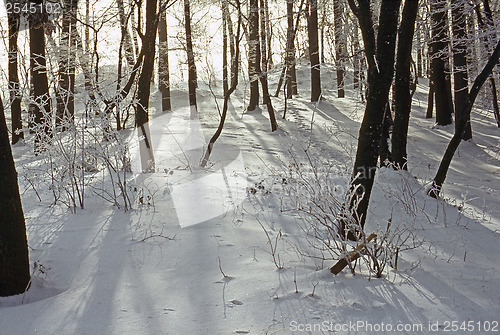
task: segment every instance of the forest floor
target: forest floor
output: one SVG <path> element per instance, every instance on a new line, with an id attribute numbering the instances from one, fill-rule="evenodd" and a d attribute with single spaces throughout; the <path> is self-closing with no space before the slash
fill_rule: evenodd
<path id="1" fill-rule="evenodd" d="M 472 119 L 474 141 L 460 144 L 444 186 L 442 199 L 435 200 L 425 195 L 454 129 L 454 125 L 438 128 L 425 115 L 428 88 L 422 80 L 413 101 L 409 135 L 409 172 L 378 168 L 365 231 L 384 234 L 390 219 L 390 237 L 399 254 L 388 259 L 382 278 L 376 278 L 364 261 L 358 261 L 354 276 L 347 268 L 336 277 L 329 272 L 336 256 L 318 252 L 319 241 L 306 234 L 315 222 L 305 213 L 293 210 L 294 201 L 321 200 L 326 184 L 344 190 L 352 168 L 363 105 L 354 92 L 343 99 L 335 98 L 333 70 L 327 66 L 322 69 L 324 98 L 318 105 L 309 102 L 308 68 L 299 67 L 299 96 L 287 101 L 287 117 L 283 121 L 284 99 L 273 98 L 280 129 L 272 134 L 266 109 L 245 113 L 245 85 L 232 96 L 225 129 L 214 147 L 208 168 L 198 167 L 204 149 L 220 118 L 210 91 L 201 83 L 198 95 L 199 120 L 190 120 L 186 93 L 173 91 L 173 114 L 154 113 L 150 123 L 157 173 L 139 174 L 137 135 L 129 134 L 132 168 L 129 193 L 135 199 L 132 211 L 116 208 L 88 190 L 84 209 L 74 212 L 63 205 L 51 205 L 50 189 L 37 189 L 39 197 L 23 178 L 25 166 L 37 163 L 28 145 L 14 145 L 27 227 L 33 276 L 31 287 L 24 295 L 0 299 L 0 335 L 53 334 L 359 334 L 387 333 L 408 334 L 475 334 L 500 332 L 500 199 L 500 134 L 489 111 L 475 110 Z M 294 195 L 306 195 L 304 181 L 313 187 L 319 198 L 297 200 Z M 160 94 L 152 95 L 152 105 L 159 111 Z M 275 72 L 269 79 L 273 89 L 277 80 Z M 326 170 L 331 178 L 321 179 Z"/>

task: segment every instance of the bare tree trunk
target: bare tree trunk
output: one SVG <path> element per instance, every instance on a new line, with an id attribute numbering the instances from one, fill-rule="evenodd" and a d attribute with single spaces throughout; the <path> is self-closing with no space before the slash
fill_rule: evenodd
<path id="1" fill-rule="evenodd" d="M 227 57 L 228 49 L 227 23 L 227 19 L 225 13 L 224 8 L 222 8 L 222 39 L 223 43 L 222 50 L 222 56 L 223 78 L 223 95 L 225 96 L 229 88 L 228 67 L 228 61 Z M 224 4 L 224 0 L 222 1 Z M 224 7 L 224 5 L 221 6 Z"/>
<path id="2" fill-rule="evenodd" d="M 431 25 L 432 37 L 430 45 L 431 53 L 431 80 L 434 86 L 436 111 L 436 123 L 439 125 L 447 125 L 453 122 L 452 114 L 454 109 L 451 89 L 450 70 L 448 58 L 449 54 L 448 49 L 448 21 L 446 1 L 440 0 L 431 0 Z"/>
<path id="3" fill-rule="evenodd" d="M 21 100 L 22 96 L 19 85 L 18 66 L 18 46 L 17 44 L 19 28 L 19 19 L 11 13 L 8 14 L 9 34 L 9 60 L 8 64 L 9 86 L 11 113 L 12 144 L 16 144 L 19 140 L 24 138 L 22 127 Z"/>
<path id="4" fill-rule="evenodd" d="M 265 27 L 266 34 L 267 52 L 268 50 L 267 65 L 268 65 L 266 69 L 263 70 L 268 71 L 273 64 L 272 39 L 272 33 L 270 20 L 269 9 L 268 0 L 263 0 L 264 2 Z"/>
<path id="5" fill-rule="evenodd" d="M 52 124 L 51 106 L 48 83 L 46 65 L 44 27 L 40 24 L 32 23 L 29 30 L 30 40 L 30 61 L 31 83 L 33 90 L 33 98 L 30 104 L 31 114 L 34 116 L 35 138 L 34 150 L 36 154 L 44 150 L 43 144 L 49 140 L 51 136 Z"/>
<path id="6" fill-rule="evenodd" d="M 411 75 L 410 71 L 412 44 L 416 19 L 419 5 L 418 1 L 406 1 L 403 10 L 401 24 L 399 29 L 398 38 L 397 54 L 395 70 L 394 101 L 395 107 L 395 114 L 392 138 L 392 160 L 395 167 L 407 170 L 407 138 L 411 106 L 411 94 L 410 89 Z"/>
<path id="7" fill-rule="evenodd" d="M 454 93 L 455 119 L 455 131 L 457 131 L 459 125 L 465 122 L 466 124 L 465 129 L 462 135 L 462 140 L 468 140 L 472 139 L 472 132 L 470 120 L 470 113 L 467 113 L 465 109 L 467 104 L 468 95 L 467 50 L 467 36 L 465 7 L 467 3 L 460 1 L 455 1 L 452 5 L 452 26 L 453 42 L 452 46 L 453 56 Z"/>
<path id="8" fill-rule="evenodd" d="M 287 40 L 286 45 L 284 65 L 282 69 L 276 90 L 274 96 L 278 98 L 282 86 L 284 81 L 286 80 L 286 90 L 287 88 L 286 98 L 292 98 L 291 94 L 293 93 L 293 89 L 289 89 L 292 91 L 288 92 L 289 87 L 288 82 L 293 82 L 295 79 L 295 87 L 296 85 L 296 78 L 294 77 L 295 69 L 294 65 L 292 69 L 290 66 L 291 63 L 295 64 L 295 47 L 293 46 L 293 52 L 289 52 L 292 48 L 290 44 L 295 38 L 299 24 L 300 14 L 305 0 L 301 0 L 298 11 L 298 14 L 296 18 L 295 25 L 293 25 L 293 0 L 291 2 L 287 0 L 287 20 L 288 24 L 287 31 Z M 292 59 L 290 62 L 290 55 L 293 55 Z"/>
<path id="9" fill-rule="evenodd" d="M 75 34 L 77 18 L 77 0 L 65 0 L 62 22 L 61 40 L 59 46 L 60 55 L 59 62 L 59 79 L 56 98 L 57 105 L 55 122 L 55 126 L 61 131 L 65 131 L 70 124 L 74 124 L 74 113 L 75 109 L 74 98 L 75 71 L 76 49 L 76 34 Z"/>
<path id="10" fill-rule="evenodd" d="M 166 10 L 162 10 L 160 14 L 160 18 L 158 30 L 158 36 L 159 40 L 158 49 L 159 53 L 158 62 L 158 78 L 159 89 L 161 93 L 162 97 L 162 111 L 167 112 L 172 110 L 171 103 L 170 81 L 169 62 L 169 58 L 167 26 L 167 21 Z"/>
<path id="11" fill-rule="evenodd" d="M 143 172 L 155 172 L 155 164 L 151 139 L 148 123 L 149 119 L 148 115 L 151 81 L 153 73 L 155 54 L 155 45 L 158 23 L 157 0 L 146 0 L 146 30 L 142 40 L 143 44 L 142 48 L 144 55 L 144 59 L 142 69 L 137 88 L 137 102 L 135 119 L 139 134 L 141 158 L 141 167 Z"/>
<path id="12" fill-rule="evenodd" d="M 185 22 L 186 42 L 186 46 L 188 65 L 188 89 L 189 93 L 190 115 L 190 119 L 196 119 L 198 116 L 196 94 L 197 84 L 197 80 L 196 67 L 192 40 L 190 7 L 189 0 L 184 0 L 184 14 Z"/>
<path id="13" fill-rule="evenodd" d="M 369 1 L 360 2 L 356 7 L 354 0 L 349 0 L 349 5 L 358 18 L 363 35 L 366 56 L 368 63 L 368 93 L 365 111 L 358 138 L 358 146 L 351 181 L 351 191 L 353 195 L 348 205 L 349 210 L 360 229 L 364 228 L 368 207 L 376 171 L 379 154 L 379 147 L 385 110 L 393 77 L 396 39 L 400 4 L 400 0 L 382 0 L 379 18 L 378 34 L 376 40 L 372 16 L 372 12 Z M 350 230 L 344 223 L 339 232 L 340 236 L 355 239 L 359 238 L 358 232 Z"/>
<path id="14" fill-rule="evenodd" d="M 134 52 L 131 35 L 130 35 L 128 27 L 128 23 L 129 17 L 125 14 L 125 10 L 123 0 L 117 0 L 118 11 L 120 20 L 120 25 L 122 33 L 124 37 L 124 44 L 125 54 L 129 67 L 132 68 L 135 63 Z"/>
<path id="15" fill-rule="evenodd" d="M 249 9 L 248 24 L 249 28 L 248 51 L 248 70 L 250 86 L 250 96 L 247 110 L 252 111 L 256 109 L 259 102 L 259 77 L 258 68 L 260 68 L 260 51 L 259 44 L 260 46 L 259 37 L 259 13 L 258 0 L 249 0 Z"/>
<path id="16" fill-rule="evenodd" d="M 308 26 L 309 48 L 309 54 L 311 66 L 311 102 L 315 102 L 319 100 L 321 95 L 321 88 L 320 65 L 319 45 L 318 40 L 318 4 L 317 0 L 308 0 L 310 12 L 308 16 Z"/>
<path id="17" fill-rule="evenodd" d="M 287 0 L 287 20 L 288 24 L 287 31 L 287 47 L 286 64 L 287 62 L 286 76 L 287 98 L 291 99 L 293 95 L 298 94 L 296 78 L 295 57 L 295 38 L 296 32 L 293 23 L 293 0 Z M 300 16 L 300 11 L 297 15 Z"/>
<path id="18" fill-rule="evenodd" d="M 30 276 L 29 256 L 25 222 L 19 190 L 17 175 L 10 145 L 7 127 L 2 100 L 0 98 L 0 162 L 0 188 L 1 192 L 0 209 L 0 296 L 9 296 L 23 293 L 29 288 Z"/>
<path id="19" fill-rule="evenodd" d="M 337 83 L 338 98 L 345 98 L 344 82 L 345 60 L 347 47 L 346 36 L 344 30 L 344 25 L 343 21 L 344 9 L 343 0 L 334 0 L 334 15 L 335 45 L 336 53 Z"/>

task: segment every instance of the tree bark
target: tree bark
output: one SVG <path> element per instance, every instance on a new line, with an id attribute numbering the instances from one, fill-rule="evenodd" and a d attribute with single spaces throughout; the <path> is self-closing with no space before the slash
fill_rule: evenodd
<path id="1" fill-rule="evenodd" d="M 0 98 L 0 162 L 0 190 L 2 190 L 2 198 L 0 201 L 0 296 L 9 296 L 23 293 L 27 289 L 30 282 L 30 278 L 29 255 L 27 242 L 25 221 L 21 201 L 18 184 L 17 175 L 9 141 L 8 131 L 4 112 L 3 103 Z"/>
<path id="2" fill-rule="evenodd" d="M 439 125 L 447 125 L 453 122 L 452 113 L 453 115 L 453 102 L 451 89 L 450 70 L 448 58 L 449 54 L 448 50 L 447 5 L 446 1 L 440 0 L 431 0 L 431 31 L 432 35 L 431 42 L 429 46 L 431 50 L 431 81 L 434 86 L 436 113 L 436 123 Z"/>
<path id="3" fill-rule="evenodd" d="M 395 113 L 392 137 L 392 159 L 395 167 L 407 170 L 407 138 L 409 121 L 411 109 L 411 94 L 410 90 L 411 80 L 411 71 L 410 73 L 412 44 L 416 19 L 418 10 L 418 1 L 406 1 L 404 7 L 398 35 L 397 55 L 395 69 L 394 101 Z"/>
<path id="4" fill-rule="evenodd" d="M 362 31 L 368 65 L 368 93 L 365 111 L 358 137 L 358 146 L 351 181 L 351 187 L 352 197 L 348 205 L 349 211 L 362 230 L 365 222 L 379 155 L 379 147 L 385 110 L 394 72 L 395 49 L 400 2 L 396 0 L 382 0 L 379 18 L 379 26 L 376 40 L 369 1 L 358 1 L 358 7 L 353 0 L 349 0 L 349 4 L 357 17 Z M 339 235 L 352 239 L 357 239 L 356 233 L 348 230 L 352 227 L 341 225 Z"/>
<path id="5" fill-rule="evenodd" d="M 19 18 L 15 17 L 12 13 L 8 14 L 9 36 L 9 60 L 8 65 L 9 85 L 11 116 L 12 144 L 16 144 L 19 140 L 24 138 L 24 135 L 22 127 L 22 121 L 21 102 L 22 94 L 20 90 L 18 71 L 18 47 L 17 43 L 19 30 Z"/>
<path id="6" fill-rule="evenodd" d="M 311 94 L 310 98 L 311 102 L 315 102 L 319 100 L 321 95 L 320 59 L 319 49 L 318 34 L 318 0 L 309 0 L 309 8 L 310 12 L 308 16 L 308 27 L 309 49 L 309 53 L 311 69 Z"/>
<path id="7" fill-rule="evenodd" d="M 131 35 L 130 36 L 128 25 L 129 17 L 125 14 L 125 10 L 123 0 L 117 0 L 118 12 L 119 13 L 120 25 L 124 39 L 124 43 L 125 55 L 127 63 L 131 69 L 135 63 L 134 52 Z"/>
<path id="8" fill-rule="evenodd" d="M 137 90 L 137 102 L 135 119 L 136 125 L 139 131 L 140 146 L 144 144 L 144 148 L 141 152 L 141 167 L 143 172 L 154 172 L 155 168 L 154 158 L 148 124 L 149 118 L 148 114 L 150 93 L 151 81 L 153 73 L 155 54 L 155 45 L 158 23 L 157 0 L 146 0 L 146 22 L 145 33 L 142 40 L 143 44 L 142 48 L 144 55 L 142 70 L 139 79 Z"/>
<path id="9" fill-rule="evenodd" d="M 453 56 L 454 93 L 455 119 L 455 132 L 457 132 L 459 125 L 465 122 L 466 126 L 462 136 L 463 141 L 472 139 L 472 132 L 470 120 L 470 113 L 467 113 L 465 109 L 467 104 L 468 95 L 467 50 L 467 38 L 466 19 L 465 8 L 467 4 L 463 2 L 457 1 L 452 4 L 452 26 L 453 42 L 452 46 Z"/>
<path id="10" fill-rule="evenodd" d="M 338 98 L 345 98 L 344 79 L 344 73 L 346 49 L 346 39 L 345 33 L 343 27 L 343 20 L 344 8 L 342 0 L 334 0 L 334 26 L 335 46 L 336 60 L 337 86 Z"/>
<path id="11" fill-rule="evenodd" d="M 290 99 L 294 95 L 298 94 L 297 83 L 296 78 L 295 55 L 295 44 L 296 30 L 293 23 L 293 0 L 287 0 L 287 39 L 286 62 L 287 66 L 286 71 L 286 78 L 287 98 Z M 300 17 L 300 11 L 297 16 Z M 299 12 L 301 9 L 299 7 Z"/>
<path id="12" fill-rule="evenodd" d="M 51 136 L 52 123 L 51 106 L 48 83 L 46 66 L 44 29 L 42 25 L 32 22 L 29 29 L 30 41 L 30 67 L 32 92 L 33 96 L 30 106 L 31 111 L 30 113 L 33 117 L 35 137 L 34 152 L 37 154 L 44 150 L 43 144 L 49 140 Z"/>
<path id="13" fill-rule="evenodd" d="M 162 10 L 160 14 L 160 18 L 158 30 L 158 35 L 159 41 L 158 48 L 159 54 L 158 61 L 158 65 L 159 89 L 161 93 L 162 97 L 162 112 L 168 112 L 172 110 L 171 103 L 170 81 L 169 62 L 169 58 L 167 26 L 167 19 L 166 10 Z"/>
<path id="14" fill-rule="evenodd" d="M 197 84 L 197 80 L 196 67 L 192 40 L 191 23 L 190 5 L 189 0 L 184 0 L 184 10 L 186 41 L 186 48 L 188 64 L 188 89 L 189 93 L 190 115 L 190 119 L 195 119 L 198 117 L 197 104 L 196 94 Z"/>
<path id="15" fill-rule="evenodd" d="M 258 67 L 260 67 L 260 51 L 259 44 L 260 46 L 259 35 L 259 11 L 258 0 L 249 0 L 249 9 L 248 24 L 249 28 L 248 53 L 248 70 L 250 86 L 250 94 L 249 103 L 247 109 L 248 111 L 252 111 L 257 108 L 259 101 L 259 78 Z"/>

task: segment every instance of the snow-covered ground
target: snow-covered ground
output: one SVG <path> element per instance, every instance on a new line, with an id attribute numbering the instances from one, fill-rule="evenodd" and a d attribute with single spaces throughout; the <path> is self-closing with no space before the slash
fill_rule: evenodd
<path id="1" fill-rule="evenodd" d="M 409 237 L 398 256 L 397 270 L 387 265 L 382 278 L 377 278 L 361 265 L 353 276 L 347 268 L 336 277 L 328 271 L 335 261 L 308 258 L 303 255 L 312 252 L 302 228 L 311 221 L 293 211 L 282 211 L 289 202 L 285 177 L 292 169 L 304 170 L 327 165 L 336 170 L 340 189 L 347 179 L 352 165 L 363 105 L 354 94 L 344 99 L 335 98 L 333 70 L 326 65 L 323 70 L 324 100 L 316 106 L 308 101 L 308 69 L 299 67 L 299 97 L 289 100 L 286 120 L 278 119 L 280 129 L 271 134 L 266 110 L 244 113 L 245 85 L 241 86 L 231 100 L 226 126 L 214 149 L 209 168 L 199 168 L 202 153 L 218 122 L 218 113 L 209 91 L 202 85 L 198 93 L 200 120 L 190 120 L 186 93 L 174 92 L 174 113 L 164 115 L 156 112 L 150 123 L 157 173 L 145 175 L 135 174 L 130 183 L 147 198 L 126 213 L 88 192 L 85 208 L 75 214 L 62 205 L 50 206 L 49 190 L 41 190 L 41 203 L 33 190 L 20 180 L 34 280 L 25 295 L 0 299 L 0 335 L 51 334 L 365 334 L 382 333 L 409 334 L 487 334 L 500 332 L 500 274 L 498 268 L 500 253 L 500 134 L 491 114 L 476 110 L 473 116 L 474 141 L 461 145 L 451 166 L 444 188 L 444 199 L 436 200 L 424 195 L 453 131 L 453 126 L 435 129 L 432 120 L 424 118 L 426 103 L 426 87 L 422 81 L 415 96 L 409 132 L 409 173 L 382 168 L 378 170 L 366 231 L 380 231 L 392 216 L 392 228 Z M 20 176 L 23 164 L 35 160 L 28 145 L 15 145 L 14 150 Z M 139 171 L 136 135 L 130 134 L 130 145 L 133 172 Z M 279 115 L 283 112 L 283 98 L 272 98 Z M 151 99 L 153 107 L 160 109 L 160 96 L 156 92 Z M 275 72 L 271 77 L 272 89 L 277 81 Z"/>

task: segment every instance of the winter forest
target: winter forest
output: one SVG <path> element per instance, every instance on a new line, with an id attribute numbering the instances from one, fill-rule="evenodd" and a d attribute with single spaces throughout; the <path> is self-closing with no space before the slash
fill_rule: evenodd
<path id="1" fill-rule="evenodd" d="M 4 0 L 0 8 L 0 335 L 48 334 L 428 334 L 500 334 L 500 105 L 500 1 L 492 0 Z"/>

